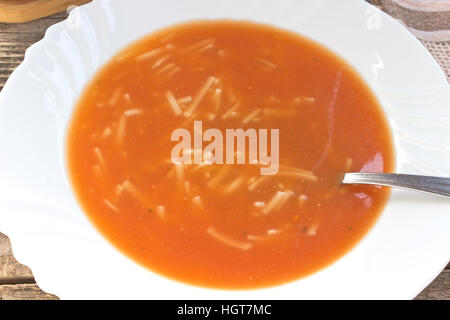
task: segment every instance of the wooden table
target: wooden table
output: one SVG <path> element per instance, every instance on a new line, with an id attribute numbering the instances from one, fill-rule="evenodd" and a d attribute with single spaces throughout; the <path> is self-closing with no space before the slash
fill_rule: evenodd
<path id="1" fill-rule="evenodd" d="M 61 13 L 32 22 L 20 24 L 0 24 L 0 91 L 12 71 L 22 62 L 25 50 L 32 44 L 42 38 L 46 30 L 49 26 L 66 18 L 66 13 Z M 5 299 L 57 299 L 55 295 L 47 294 L 40 290 L 33 277 L 32 272 L 28 267 L 18 264 L 13 256 L 8 238 L 4 235 L 0 233 L 0 296 L 0 300 Z M 423 299 L 450 300 L 450 264 L 433 283 L 416 298 Z M 3 229 L 0 224 L 0 232 Z"/>

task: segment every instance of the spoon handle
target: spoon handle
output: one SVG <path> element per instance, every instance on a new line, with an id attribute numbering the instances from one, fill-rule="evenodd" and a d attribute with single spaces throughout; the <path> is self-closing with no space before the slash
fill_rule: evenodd
<path id="1" fill-rule="evenodd" d="M 416 175 L 402 174 L 378 173 L 346 173 L 342 182 L 345 184 L 366 184 L 388 186 L 424 192 L 447 197 L 450 197 L 450 178 L 437 177 Z"/>

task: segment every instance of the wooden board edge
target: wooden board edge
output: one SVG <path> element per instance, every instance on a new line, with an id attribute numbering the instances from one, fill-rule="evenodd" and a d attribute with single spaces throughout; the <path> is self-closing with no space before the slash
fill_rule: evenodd
<path id="1" fill-rule="evenodd" d="M 0 0 L 0 22 L 9 23 L 22 23 L 27 22 L 51 15 L 60 12 L 67 10 L 68 7 L 72 5 L 81 5 L 89 2 L 92 0 L 42 0 L 28 1 L 4 2 Z"/>

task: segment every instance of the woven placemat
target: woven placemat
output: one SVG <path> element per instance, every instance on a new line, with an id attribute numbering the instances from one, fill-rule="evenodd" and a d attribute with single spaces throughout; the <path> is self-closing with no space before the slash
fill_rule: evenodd
<path id="1" fill-rule="evenodd" d="M 450 0 L 369 0 L 369 2 L 377 6 L 390 15 L 397 19 L 411 31 L 423 44 L 430 52 L 441 66 L 445 73 L 450 83 Z"/>

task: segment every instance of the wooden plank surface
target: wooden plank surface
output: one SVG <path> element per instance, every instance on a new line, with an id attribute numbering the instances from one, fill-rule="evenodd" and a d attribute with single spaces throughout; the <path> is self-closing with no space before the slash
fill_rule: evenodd
<path id="1" fill-rule="evenodd" d="M 64 19 L 67 15 L 64 13 L 60 13 L 47 18 L 42 19 L 27 23 L 19 24 L 8 24 L 0 23 L 0 90 L 3 88 L 4 84 L 11 73 L 20 63 L 23 59 L 24 53 L 29 46 L 42 38 L 47 28 L 55 23 Z"/>
<path id="2" fill-rule="evenodd" d="M 26 48 L 43 37 L 45 30 L 51 25 L 65 18 L 66 13 L 62 13 L 28 23 L 18 24 L 4 24 L 0 23 L 0 90 L 3 88 L 4 84 L 11 73 L 23 59 Z M 35 283 L 31 270 L 27 267 L 17 263 L 13 256 L 8 238 L 4 235 L 0 233 L 0 299 L 55 299 L 58 297 L 42 292 Z M 434 282 L 417 297 L 417 299 L 450 300 L 450 264 Z M 0 232 L 3 230 L 0 224 Z"/>
<path id="3" fill-rule="evenodd" d="M 0 300 L 59 300 L 56 296 L 43 292 L 36 284 L 16 284 L 14 285 L 0 285 Z"/>

